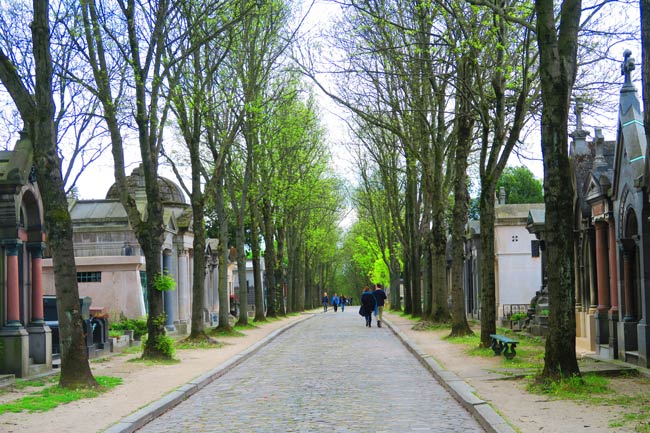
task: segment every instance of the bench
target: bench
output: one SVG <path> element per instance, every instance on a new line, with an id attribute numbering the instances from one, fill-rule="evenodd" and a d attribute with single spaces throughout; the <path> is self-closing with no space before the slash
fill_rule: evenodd
<path id="1" fill-rule="evenodd" d="M 495 354 L 495 355 L 499 355 L 503 354 L 507 359 L 512 359 L 517 354 L 515 349 L 518 341 L 514 340 L 503 335 L 497 334 L 490 334 L 491 342 L 491 347 Z"/>

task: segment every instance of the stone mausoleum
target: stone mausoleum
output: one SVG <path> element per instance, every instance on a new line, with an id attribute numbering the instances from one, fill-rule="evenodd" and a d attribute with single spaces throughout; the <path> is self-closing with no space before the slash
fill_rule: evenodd
<path id="1" fill-rule="evenodd" d="M 51 329 L 44 323 L 43 303 L 42 265 L 45 235 L 43 225 L 43 211 L 41 199 L 33 169 L 31 141 L 23 134 L 13 150 L 0 152 L 0 247 L 2 251 L 2 260 L 0 260 L 1 289 L 0 304 L 0 374 L 13 374 L 18 377 L 26 377 L 52 369 L 52 350 Z"/>

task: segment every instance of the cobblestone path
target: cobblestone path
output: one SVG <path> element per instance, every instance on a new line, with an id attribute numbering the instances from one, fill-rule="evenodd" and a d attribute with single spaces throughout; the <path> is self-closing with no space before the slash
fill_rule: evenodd
<path id="1" fill-rule="evenodd" d="M 405 348 L 388 328 L 367 328 L 355 306 L 335 314 L 331 309 L 299 324 L 281 335 L 250 358 L 185 401 L 142 428 L 140 432 L 365 432 L 484 432 L 477 421 L 448 394 Z"/>

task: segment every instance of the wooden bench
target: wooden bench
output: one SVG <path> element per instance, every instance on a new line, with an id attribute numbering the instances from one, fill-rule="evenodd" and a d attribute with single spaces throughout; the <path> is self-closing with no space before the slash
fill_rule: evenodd
<path id="1" fill-rule="evenodd" d="M 491 342 L 491 347 L 495 354 L 495 355 L 499 355 L 503 354 L 507 359 L 512 359 L 517 354 L 515 349 L 518 341 L 514 340 L 503 335 L 497 334 L 490 334 Z"/>

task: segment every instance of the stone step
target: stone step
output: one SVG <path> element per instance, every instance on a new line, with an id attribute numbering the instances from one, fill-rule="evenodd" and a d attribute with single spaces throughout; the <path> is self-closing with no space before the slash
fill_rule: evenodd
<path id="1" fill-rule="evenodd" d="M 1 375 L 0 376 L 0 388 L 6 387 L 15 384 L 15 375 L 13 374 L 3 374 Z"/>

